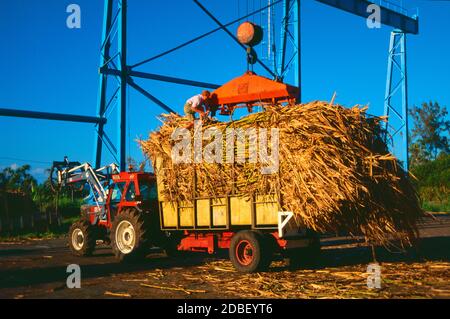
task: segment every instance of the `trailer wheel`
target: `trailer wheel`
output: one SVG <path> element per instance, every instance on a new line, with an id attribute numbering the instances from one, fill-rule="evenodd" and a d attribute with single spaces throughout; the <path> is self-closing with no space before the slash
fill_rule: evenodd
<path id="1" fill-rule="evenodd" d="M 96 231 L 95 226 L 91 225 L 89 221 L 83 219 L 78 221 L 77 221 L 71 225 L 68 236 L 69 246 L 72 253 L 77 256 L 91 256 L 95 248 L 96 242 Z"/>
<path id="2" fill-rule="evenodd" d="M 271 262 L 272 253 L 270 247 L 266 246 L 266 241 L 262 235 L 253 231 L 241 231 L 234 235 L 231 240 L 229 252 L 230 259 L 236 269 L 241 272 L 251 273 L 252 272 L 267 270 Z"/>
<path id="3" fill-rule="evenodd" d="M 147 219 L 143 214 L 132 208 L 128 208 L 117 215 L 114 219 L 110 235 L 112 247 L 115 257 L 121 261 L 132 261 L 145 258 L 148 251 L 149 245 Z"/>

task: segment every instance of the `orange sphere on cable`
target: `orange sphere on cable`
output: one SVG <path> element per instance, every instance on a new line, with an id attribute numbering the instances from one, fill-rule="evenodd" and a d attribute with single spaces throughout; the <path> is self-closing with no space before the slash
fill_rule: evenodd
<path id="1" fill-rule="evenodd" d="M 262 29 L 261 27 L 251 22 L 248 22 L 248 21 L 243 23 L 238 27 L 237 32 L 237 37 L 240 43 L 251 46 L 254 46 L 260 43 L 262 39 L 263 34 Z"/>

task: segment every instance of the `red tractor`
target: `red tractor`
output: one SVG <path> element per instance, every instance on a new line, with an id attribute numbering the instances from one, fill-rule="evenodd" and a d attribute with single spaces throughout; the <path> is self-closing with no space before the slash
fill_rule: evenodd
<path id="1" fill-rule="evenodd" d="M 69 246 L 73 254 L 80 256 L 88 256 L 92 254 L 95 248 L 97 240 L 102 240 L 111 244 L 116 257 L 122 260 L 147 255 L 150 242 L 159 243 L 163 234 L 159 227 L 159 223 L 155 177 L 152 173 L 134 172 L 118 172 L 117 165 L 113 164 L 95 170 L 87 163 L 65 162 L 54 162 L 51 172 L 50 181 L 54 190 L 70 185 L 79 187 L 85 184 L 89 185 L 91 194 L 86 204 L 81 207 L 81 218 L 71 225 L 68 236 Z"/>

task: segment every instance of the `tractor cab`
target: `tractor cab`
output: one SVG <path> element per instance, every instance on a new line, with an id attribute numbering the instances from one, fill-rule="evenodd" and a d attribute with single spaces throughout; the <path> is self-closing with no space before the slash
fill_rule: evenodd
<path id="1" fill-rule="evenodd" d="M 120 173 L 112 175 L 112 181 L 107 190 L 107 195 L 105 208 L 106 218 L 99 221 L 99 224 L 103 225 L 110 229 L 111 225 L 111 222 L 117 214 L 117 213 L 126 208 L 138 208 L 142 210 L 147 210 L 157 206 L 157 199 L 156 180 L 154 175 L 150 173 L 136 172 L 120 172 Z"/>

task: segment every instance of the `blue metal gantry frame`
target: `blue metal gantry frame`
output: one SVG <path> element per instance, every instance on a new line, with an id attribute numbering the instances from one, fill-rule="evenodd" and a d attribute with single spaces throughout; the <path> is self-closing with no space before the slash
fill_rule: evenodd
<path id="1" fill-rule="evenodd" d="M 134 82 L 133 77 L 197 86 L 207 88 L 216 88 L 219 86 L 214 84 L 171 77 L 143 72 L 135 71 L 127 63 L 127 0 L 105 0 L 101 53 L 99 73 L 99 92 L 97 106 L 97 113 L 99 118 L 105 118 L 107 110 L 117 105 L 118 124 L 117 135 L 117 149 L 113 144 L 110 139 L 106 134 L 104 128 L 104 123 L 98 123 L 97 133 L 94 146 L 94 159 L 95 167 L 101 167 L 103 144 L 114 154 L 115 152 L 119 157 L 117 158 L 121 171 L 126 170 L 126 138 L 127 86 L 130 86 L 161 107 L 168 112 L 176 112 L 151 94 Z M 117 87 L 114 89 L 112 94 L 108 94 L 108 87 L 113 79 L 117 83 Z M 116 46 L 113 45 L 113 41 L 117 38 Z M 115 53 L 110 52 L 115 48 Z"/>
<path id="2" fill-rule="evenodd" d="M 347 12 L 367 19 L 372 14 L 371 10 L 367 10 L 369 5 L 374 4 L 378 5 L 380 9 L 380 23 L 401 30 L 405 33 L 418 34 L 419 30 L 418 16 L 417 11 L 413 12 L 409 12 L 401 6 L 401 3 L 397 4 L 391 0 L 315 0 L 322 3 Z"/>
<path id="3" fill-rule="evenodd" d="M 301 5 L 300 0 L 283 0 L 282 12 L 280 40 L 280 48 L 279 57 L 275 64 L 278 76 L 282 81 L 290 69 L 293 68 L 294 72 L 294 86 L 299 87 L 299 95 L 296 102 L 301 102 L 301 63 L 300 44 L 301 34 L 300 30 L 301 26 L 300 19 L 300 11 Z M 292 50 L 288 50 L 289 43 L 291 44 Z M 288 56 L 287 55 L 289 51 L 291 55 L 287 61 Z"/>
<path id="4" fill-rule="evenodd" d="M 391 32 L 388 58 L 387 75 L 385 96 L 384 105 L 384 114 L 388 120 L 385 124 L 386 138 L 388 141 L 390 138 L 390 144 L 395 154 L 402 164 L 405 170 L 409 170 L 408 147 L 408 102 L 407 79 L 406 50 L 406 34 L 400 30 L 395 30 Z M 395 116 L 396 121 L 392 120 Z"/>
<path id="5" fill-rule="evenodd" d="M 221 22 L 197 0 L 192 1 L 216 23 L 218 27 L 179 45 L 171 49 L 132 65 L 127 65 L 127 0 L 104 0 L 104 14 L 99 77 L 99 91 L 96 117 L 67 114 L 61 114 L 9 109 L 0 109 L 0 116 L 12 116 L 89 123 L 95 123 L 97 135 L 95 139 L 94 154 L 95 167 L 101 167 L 103 143 L 111 153 L 120 155 L 118 160 L 121 170 L 125 170 L 126 158 L 126 136 L 127 86 L 134 88 L 160 107 L 169 112 L 174 112 L 171 108 L 134 82 L 134 78 L 140 78 L 206 88 L 215 89 L 220 85 L 133 70 L 137 67 L 171 53 L 214 33 L 221 30 L 225 31 L 233 40 L 238 41 L 228 27 L 235 24 L 278 4 L 282 3 L 282 13 L 280 39 L 280 49 L 275 56 L 276 60 L 271 69 L 258 59 L 257 63 L 275 79 L 283 79 L 290 68 L 294 68 L 294 85 L 300 87 L 301 83 L 301 32 L 300 0 L 273 0 L 267 5 L 225 24 Z M 404 155 L 404 167 L 408 169 L 407 129 L 408 131 L 407 114 L 406 33 L 418 34 L 418 15 L 411 16 L 402 8 L 398 5 L 390 6 L 388 0 L 315 0 L 317 1 L 362 17 L 368 17 L 367 6 L 372 3 L 379 4 L 381 9 L 381 23 L 397 28 L 392 34 L 388 62 L 388 72 L 386 88 L 385 109 L 385 115 L 393 113 L 403 121 L 400 127 L 394 130 L 394 135 L 403 132 L 403 142 L 401 148 Z M 116 102 L 118 106 L 118 147 L 116 148 L 105 132 L 108 111 Z M 402 95 L 401 106 L 395 105 L 392 98 L 400 86 Z M 401 84 L 392 85 L 393 71 L 400 71 Z M 108 94 L 108 88 L 112 79 L 119 85 Z M 286 48 L 291 45 L 290 57 Z M 301 89 L 299 92 L 298 101 L 301 101 Z M 118 42 L 113 46 L 115 37 Z M 397 56 L 400 56 L 400 62 L 397 62 Z M 385 126 L 390 128 L 390 121 Z M 114 46 L 116 53 L 112 52 Z"/>
<path id="6" fill-rule="evenodd" d="M 101 167 L 103 144 L 113 153 L 117 153 L 120 170 L 125 170 L 126 160 L 126 134 L 127 86 L 132 87 L 156 104 L 168 112 L 176 112 L 160 100 L 134 82 L 134 78 L 147 79 L 205 88 L 216 89 L 220 85 L 139 71 L 135 70 L 139 66 L 169 54 L 216 32 L 222 30 L 226 33 L 245 50 L 247 48 L 238 42 L 236 37 L 227 27 L 282 2 L 289 15 L 285 17 L 285 42 L 288 37 L 295 48 L 294 57 L 293 56 L 285 66 L 285 50 L 282 51 L 283 66 L 280 70 L 272 69 L 258 59 L 257 63 L 275 79 L 284 77 L 290 64 L 294 65 L 294 69 L 299 70 L 299 44 L 298 40 L 300 34 L 298 17 L 300 8 L 300 0 L 280 0 L 274 1 L 270 4 L 225 24 L 220 21 L 198 0 L 192 0 L 202 11 L 216 23 L 218 27 L 206 33 L 159 54 L 132 65 L 127 65 L 127 50 L 126 39 L 127 29 L 126 20 L 127 0 L 105 0 L 99 79 L 99 94 L 97 106 L 97 114 L 99 119 L 105 119 L 97 124 L 97 135 L 95 139 L 94 154 L 95 167 Z M 106 113 L 116 102 L 118 107 L 118 147 L 116 148 L 106 134 L 104 128 L 106 122 Z M 108 87 L 113 80 L 118 83 L 112 94 L 108 94 Z M 300 86 L 300 71 L 295 73 L 295 85 Z M 113 47 L 113 42 L 117 36 L 117 40 L 115 53 L 111 52 Z M 288 29 L 293 24 L 293 32 Z"/>

